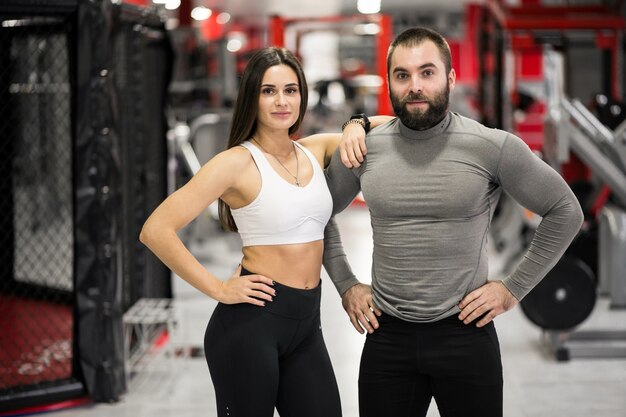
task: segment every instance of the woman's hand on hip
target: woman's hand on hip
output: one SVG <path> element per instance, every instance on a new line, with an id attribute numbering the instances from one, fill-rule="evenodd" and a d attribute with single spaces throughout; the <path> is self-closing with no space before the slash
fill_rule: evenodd
<path id="1" fill-rule="evenodd" d="M 266 301 L 273 301 L 273 297 L 277 294 L 273 287 L 274 281 L 262 275 L 248 275 L 240 276 L 242 266 L 240 265 L 234 275 L 227 280 L 222 282 L 220 291 L 216 298 L 220 302 L 225 304 L 248 303 L 259 306 L 264 306 Z"/>

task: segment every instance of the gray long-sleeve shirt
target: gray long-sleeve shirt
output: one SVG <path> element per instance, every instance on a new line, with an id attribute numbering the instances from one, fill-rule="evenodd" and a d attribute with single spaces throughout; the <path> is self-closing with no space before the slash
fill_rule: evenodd
<path id="1" fill-rule="evenodd" d="M 411 130 L 395 119 L 371 131 L 366 138 L 368 153 L 362 166 L 351 170 L 344 167 L 338 154 L 334 155 L 327 171 L 327 181 L 334 199 L 334 213 L 344 210 L 361 189 L 370 212 L 374 243 L 372 273 L 373 298 L 376 305 L 388 314 L 413 322 L 432 322 L 457 313 L 459 301 L 468 293 L 486 283 L 488 278 L 487 243 L 490 222 L 501 192 L 505 191 L 524 207 L 543 217 L 526 254 L 514 271 L 502 280 L 504 284 L 519 301 L 547 274 L 556 263 L 577 233 L 584 219 L 578 201 L 561 176 L 533 153 L 521 139 L 504 131 L 489 128 L 455 113 L 449 113 L 441 123 L 425 131 Z M 324 265 L 340 294 L 358 282 L 347 263 L 336 225 L 332 220 L 326 228 Z"/>

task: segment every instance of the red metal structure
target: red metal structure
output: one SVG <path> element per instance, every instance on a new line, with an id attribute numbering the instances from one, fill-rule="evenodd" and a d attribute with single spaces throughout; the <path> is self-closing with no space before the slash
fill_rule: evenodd
<path id="1" fill-rule="evenodd" d="M 519 6 L 507 6 L 503 0 L 487 0 L 487 9 L 504 30 L 510 32 L 513 38 L 512 42 L 514 46 L 535 46 L 539 44 L 532 36 L 532 31 L 547 30 L 569 31 L 574 30 L 594 30 L 596 35 L 596 46 L 600 49 L 607 49 L 611 51 L 613 67 L 611 69 L 611 92 L 614 98 L 621 99 L 623 94 L 622 75 L 623 50 L 622 43 L 623 32 L 626 26 L 624 17 L 619 15 L 620 1 L 614 7 L 602 6 L 544 6 L 531 2 L 524 2 Z"/>
<path id="2" fill-rule="evenodd" d="M 620 1 L 614 6 L 545 6 L 536 1 L 528 0 L 517 6 L 508 6 L 504 0 L 487 0 L 484 7 L 479 32 L 479 102 L 484 124 L 513 131 L 528 142 L 532 149 L 541 149 L 543 132 L 541 123 L 544 107 L 539 101 L 530 111 L 530 117 L 523 123 L 514 120 L 513 111 L 520 103 L 518 83 L 539 83 L 544 78 L 542 57 L 544 45 L 552 45 L 566 55 L 576 47 L 567 37 L 573 34 L 584 34 L 592 36 L 594 47 L 601 52 L 603 59 L 599 62 L 602 92 L 616 100 L 623 99 L 624 74 L 623 69 L 625 18 L 619 15 Z M 570 75 L 577 69 L 572 62 Z M 569 86 L 565 85 L 566 92 L 571 94 Z"/>

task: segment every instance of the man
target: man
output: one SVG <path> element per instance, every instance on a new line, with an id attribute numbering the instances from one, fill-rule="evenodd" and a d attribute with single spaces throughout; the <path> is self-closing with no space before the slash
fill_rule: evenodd
<path id="1" fill-rule="evenodd" d="M 455 84 L 455 72 L 452 68 L 449 46 L 441 35 L 426 28 L 413 28 L 402 33 L 391 43 L 387 60 L 389 91 L 397 118 L 374 129 L 367 135 L 366 144 L 347 141 L 333 157 L 327 174 L 336 212 L 343 210 L 361 189 L 370 211 L 374 244 L 371 288 L 355 278 L 346 262 L 336 226 L 332 221 L 326 231 L 325 266 L 342 297 L 343 304 L 356 330 L 368 332 L 362 355 L 359 380 L 360 417 L 424 417 L 433 396 L 442 416 L 502 416 L 502 370 L 499 346 L 493 320 L 496 316 L 514 307 L 554 266 L 582 225 L 582 212 L 574 195 L 560 175 L 534 155 L 522 140 L 506 132 L 488 128 L 472 120 L 448 111 L 449 95 Z M 524 206 L 543 217 L 527 252 L 515 270 L 500 281 L 488 281 L 487 240 L 492 215 L 503 190 Z M 357 118 L 344 125 L 346 130 L 360 130 L 365 123 Z"/>

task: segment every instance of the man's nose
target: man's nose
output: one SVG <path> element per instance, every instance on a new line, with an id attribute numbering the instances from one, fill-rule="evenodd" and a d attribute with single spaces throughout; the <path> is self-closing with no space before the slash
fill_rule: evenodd
<path id="1" fill-rule="evenodd" d="M 422 91 L 422 83 L 418 76 L 412 76 L 410 82 L 410 92 L 415 94 L 423 92 Z"/>

